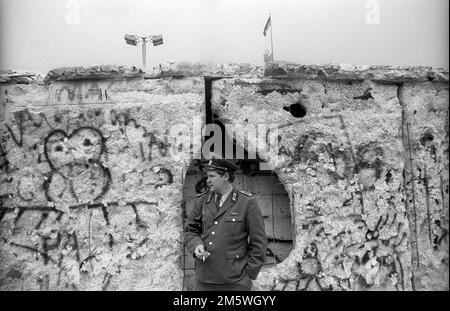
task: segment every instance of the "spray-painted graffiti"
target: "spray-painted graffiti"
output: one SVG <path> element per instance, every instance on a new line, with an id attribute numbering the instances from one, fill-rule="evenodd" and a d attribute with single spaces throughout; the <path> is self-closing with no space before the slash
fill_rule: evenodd
<path id="1" fill-rule="evenodd" d="M 173 216 L 159 209 L 160 198 L 158 193 L 175 182 L 172 172 L 158 157 L 166 156 L 168 144 L 160 140 L 158 131 L 149 131 L 132 117 L 132 112 L 91 108 L 79 111 L 54 110 L 51 115 L 24 110 L 15 112 L 12 119 L 0 128 L 0 161 L 2 176 L 0 219 L 1 256 L 8 273 L 0 276 L 0 288 L 8 288 L 8 284 L 16 280 L 27 283 L 26 289 L 82 289 L 87 288 L 108 289 L 114 281 L 116 276 L 121 277 L 121 268 L 129 262 L 144 257 L 155 248 L 167 249 L 166 240 L 155 238 L 163 225 L 170 229 Z M 124 169 L 120 165 L 120 161 L 129 161 L 136 139 L 142 142 L 143 156 Z M 8 256 L 35 257 L 31 261 L 27 259 L 11 266 L 17 259 Z M 174 251 L 166 255 L 175 257 L 177 248 L 173 246 Z M 115 161 L 118 165 L 110 166 L 111 157 Z M 32 273 L 34 277 L 26 277 L 25 273 Z M 20 276 L 13 271 L 23 271 Z M 115 150 L 116 146 L 125 146 Z"/>
<path id="2" fill-rule="evenodd" d="M 70 83 L 72 84 L 58 83 L 50 86 L 50 102 L 55 105 L 67 103 L 67 104 L 72 105 L 77 104 L 75 105 L 90 103 L 106 103 L 111 102 L 111 97 L 108 91 L 111 87 L 110 83 L 106 82 L 98 83 L 100 82 L 92 82 L 88 83 Z"/>
<path id="3" fill-rule="evenodd" d="M 148 223 L 145 219 L 150 219 L 148 207 L 158 206 L 158 202 L 148 202 L 138 201 L 128 203 L 123 206 L 116 202 L 105 204 L 82 204 L 70 207 L 70 215 L 54 208 L 46 206 L 26 206 L 15 208 L 2 207 L 0 217 L 2 222 L 3 250 L 8 248 L 11 254 L 15 254 L 19 250 L 30 253 L 35 255 L 37 260 L 45 265 L 55 266 L 57 273 L 43 274 L 41 278 L 47 279 L 46 284 L 40 289 L 60 288 L 64 285 L 77 289 L 80 277 L 90 273 L 109 280 L 120 272 L 120 265 L 131 259 L 137 259 L 145 255 L 148 248 L 150 230 L 157 228 L 162 220 L 159 213 L 152 212 L 150 216 L 154 215 L 158 220 L 153 224 Z M 108 289 L 108 282 L 102 281 L 102 290 Z M 122 232 L 115 230 L 108 230 L 118 226 Z M 120 246 L 125 244 L 129 246 L 124 249 Z M 111 262 L 112 258 L 117 258 L 117 262 Z M 107 230 L 98 230 L 105 226 Z M 75 215 L 78 220 L 71 220 Z M 11 231 L 10 235 L 4 234 Z"/>
<path id="4" fill-rule="evenodd" d="M 310 243 L 303 249 L 304 254 L 297 262 L 297 274 L 296 278 L 282 279 L 274 283 L 272 289 L 279 290 L 362 290 L 370 288 L 389 288 L 395 290 L 410 289 L 409 272 L 403 268 L 409 264 L 409 244 L 407 214 L 404 208 L 402 170 L 384 160 L 392 156 L 382 143 L 375 141 L 350 141 L 343 117 L 337 116 L 324 121 L 332 123 L 337 130 L 332 133 L 312 128 L 302 135 L 291 145 L 281 142 L 279 152 L 292 160 L 286 166 L 300 168 L 301 172 L 299 187 L 295 190 L 296 206 L 301 206 L 298 235 Z"/>
<path id="5" fill-rule="evenodd" d="M 35 114 L 28 112 L 28 110 L 23 110 L 14 112 L 14 118 L 17 125 L 18 133 L 15 133 L 11 127 L 7 124 L 5 125 L 11 136 L 13 140 L 19 147 L 23 147 L 23 140 L 24 134 L 32 129 L 41 128 L 44 124 L 44 123 L 50 126 L 48 122 L 47 118 L 43 113 Z"/>
<path id="6" fill-rule="evenodd" d="M 173 184 L 173 176 L 170 170 L 160 165 L 157 165 L 152 167 L 144 169 L 139 172 L 136 169 L 132 171 L 122 175 L 122 179 L 125 183 L 126 180 L 132 180 L 136 184 L 143 185 L 141 186 L 147 187 L 151 186 L 152 188 L 157 189 L 163 186 Z"/>
<path id="7" fill-rule="evenodd" d="M 54 202 L 61 201 L 75 202 L 79 203 L 94 202 L 101 198 L 108 191 L 111 181 L 111 174 L 108 168 L 105 167 L 100 160 L 101 155 L 105 152 L 105 139 L 99 130 L 91 127 L 83 127 L 78 128 L 69 135 L 65 131 L 57 130 L 51 131 L 44 141 L 44 151 L 45 157 L 52 171 L 44 185 L 47 199 Z"/>
<path id="8" fill-rule="evenodd" d="M 2 173 L 7 173 L 9 170 L 9 162 L 7 156 L 7 154 L 3 146 L 3 144 L 0 144 L 0 171 L 4 172 Z"/>
<path id="9" fill-rule="evenodd" d="M 168 156 L 168 149 L 169 147 L 167 134 L 163 139 L 159 139 L 156 134 L 137 122 L 136 119 L 131 116 L 132 112 L 128 110 L 121 112 L 117 112 L 116 110 L 112 110 L 110 114 L 110 121 L 112 125 L 118 126 L 121 132 L 126 138 L 139 152 L 140 158 L 144 161 L 146 160 L 151 161 L 155 158 L 154 147 L 156 147 L 160 157 L 164 157 Z"/>
<path id="10" fill-rule="evenodd" d="M 286 290 L 291 283 L 296 291 L 303 291 L 311 289 L 312 287 L 316 287 L 320 290 L 326 290 L 327 288 L 322 284 L 320 274 L 322 270 L 321 264 L 318 258 L 318 252 L 317 247 L 315 243 L 310 243 L 305 249 L 302 257 L 302 261 L 297 263 L 297 272 L 298 274 L 295 281 L 287 280 L 281 280 L 282 285 L 281 290 Z"/>
<path id="11" fill-rule="evenodd" d="M 30 201 L 36 197 L 35 191 L 44 190 L 46 200 L 53 202 L 65 202 L 69 204 L 94 202 L 105 196 L 111 186 L 111 171 L 104 163 L 104 158 L 108 156 L 107 141 L 99 127 L 105 120 L 105 110 L 89 109 L 75 114 L 56 111 L 53 116 L 49 118 L 43 113 L 32 113 L 27 110 L 15 112 L 13 125 L 5 124 L 5 131 L 0 145 L 1 167 L 2 171 L 12 173 L 11 165 L 6 148 L 9 138 L 24 153 L 24 157 L 34 159 L 37 164 L 45 162 L 51 170 L 43 175 L 42 171 L 26 175 L 16 183 L 17 194 L 23 201 Z M 113 137 L 126 147 L 119 152 L 124 152 L 136 150 L 140 161 L 150 163 L 156 158 L 155 147 L 160 157 L 168 156 L 168 149 L 167 136 L 162 140 L 158 138 L 156 133 L 149 131 L 132 117 L 130 110 L 122 111 L 110 110 L 111 125 L 117 126 L 123 137 L 117 136 Z M 140 182 L 158 188 L 164 185 L 170 185 L 173 181 L 173 176 L 169 169 L 161 165 L 153 165 L 147 168 L 139 168 Z M 43 139 L 35 134 L 45 132 L 46 128 L 50 129 Z M 134 173 L 132 170 L 121 177 L 126 180 L 126 175 Z"/>

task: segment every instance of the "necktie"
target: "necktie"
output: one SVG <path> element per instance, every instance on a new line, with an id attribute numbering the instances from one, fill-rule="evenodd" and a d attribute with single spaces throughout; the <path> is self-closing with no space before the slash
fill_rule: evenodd
<path id="1" fill-rule="evenodd" d="M 216 197 L 216 207 L 218 211 L 220 207 L 220 202 L 222 195 L 220 194 L 219 193 Z"/>

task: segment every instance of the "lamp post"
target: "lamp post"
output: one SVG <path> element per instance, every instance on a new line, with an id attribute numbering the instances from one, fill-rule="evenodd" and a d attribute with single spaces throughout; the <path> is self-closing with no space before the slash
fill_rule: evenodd
<path id="1" fill-rule="evenodd" d="M 162 35 L 151 35 L 146 37 L 142 36 L 133 35 L 125 34 L 124 38 L 127 44 L 137 46 L 138 42 L 142 42 L 142 63 L 144 70 L 146 67 L 146 46 L 147 42 L 152 42 L 154 46 L 162 45 L 163 44 L 163 40 Z"/>

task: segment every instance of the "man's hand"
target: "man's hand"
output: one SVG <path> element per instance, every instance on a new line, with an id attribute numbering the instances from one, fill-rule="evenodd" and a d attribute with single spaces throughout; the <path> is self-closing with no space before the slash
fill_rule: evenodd
<path id="1" fill-rule="evenodd" d="M 194 253 L 196 257 L 204 261 L 205 261 L 210 254 L 208 251 L 206 251 L 203 244 L 200 244 L 195 248 Z"/>

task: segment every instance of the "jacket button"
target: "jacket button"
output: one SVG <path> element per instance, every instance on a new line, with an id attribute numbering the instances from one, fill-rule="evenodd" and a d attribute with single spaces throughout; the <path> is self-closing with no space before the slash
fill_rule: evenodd
<path id="1" fill-rule="evenodd" d="M 212 245 L 214 243 L 210 242 L 209 241 L 209 245 Z"/>
<path id="2" fill-rule="evenodd" d="M 236 258 L 239 258 L 239 255 L 236 255 Z"/>
<path id="3" fill-rule="evenodd" d="M 237 220 L 234 218 L 231 220 L 234 222 Z"/>
<path id="4" fill-rule="evenodd" d="M 215 232 L 214 231 L 210 234 L 215 235 Z"/>
<path id="5" fill-rule="evenodd" d="M 216 221 L 213 223 L 217 225 L 219 223 Z"/>

